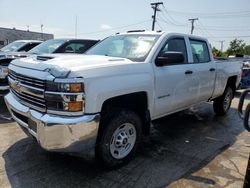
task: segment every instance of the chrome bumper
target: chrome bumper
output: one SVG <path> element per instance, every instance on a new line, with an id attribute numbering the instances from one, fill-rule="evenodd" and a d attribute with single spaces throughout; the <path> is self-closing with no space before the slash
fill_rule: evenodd
<path id="1" fill-rule="evenodd" d="M 36 138 L 41 147 L 49 151 L 80 153 L 89 150 L 94 149 L 96 142 L 99 125 L 99 114 L 89 115 L 85 115 L 77 117 L 69 117 L 52 115 L 48 114 L 44 114 L 31 109 L 28 107 L 23 105 L 14 98 L 11 93 L 10 93 L 5 96 L 5 101 L 8 108 L 14 120 Z"/>

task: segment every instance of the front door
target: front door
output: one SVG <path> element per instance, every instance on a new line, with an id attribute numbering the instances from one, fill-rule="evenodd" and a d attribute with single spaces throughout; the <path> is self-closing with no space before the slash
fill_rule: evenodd
<path id="1" fill-rule="evenodd" d="M 155 66 L 155 73 L 156 77 L 155 79 L 156 83 L 155 104 L 155 113 L 154 115 L 156 118 L 178 110 L 182 109 L 191 105 L 192 104 L 196 103 L 198 96 L 198 91 L 199 81 L 195 75 L 191 64 L 188 63 L 187 49 L 186 46 L 185 39 L 181 37 L 175 38 L 170 38 L 163 47 L 160 52 L 158 56 L 162 54 L 167 51 L 182 52 L 184 56 L 184 61 L 179 63 L 171 64 L 166 64 L 163 66 Z"/>

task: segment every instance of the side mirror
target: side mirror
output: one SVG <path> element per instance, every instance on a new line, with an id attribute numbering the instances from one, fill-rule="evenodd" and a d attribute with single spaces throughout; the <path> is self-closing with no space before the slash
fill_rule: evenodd
<path id="1" fill-rule="evenodd" d="M 184 56 L 182 52 L 169 51 L 159 55 L 156 59 L 155 64 L 158 66 L 170 65 L 178 63 L 183 63 L 184 61 Z"/>

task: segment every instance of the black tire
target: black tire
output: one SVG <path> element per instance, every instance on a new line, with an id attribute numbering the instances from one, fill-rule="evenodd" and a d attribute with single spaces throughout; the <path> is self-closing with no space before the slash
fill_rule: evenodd
<path id="1" fill-rule="evenodd" d="M 142 122 L 139 116 L 135 113 L 131 111 L 127 110 L 122 110 L 117 113 L 113 114 L 109 119 L 104 121 L 105 122 L 104 127 L 104 128 L 100 134 L 101 134 L 97 145 L 96 152 L 96 156 L 99 161 L 103 165 L 111 169 L 113 169 L 121 166 L 127 163 L 130 159 L 134 157 L 136 151 L 141 138 L 142 132 Z M 135 131 L 134 135 L 132 137 L 136 135 L 133 144 L 130 145 L 129 152 L 127 155 L 121 158 L 118 158 L 118 154 L 116 157 L 115 155 L 117 154 L 119 150 L 123 151 L 124 150 L 125 151 L 128 145 L 131 138 L 129 134 L 128 140 L 126 144 L 124 143 L 125 137 L 124 137 L 123 141 L 117 142 L 124 145 L 121 147 L 116 146 L 115 142 L 123 132 L 123 129 L 130 127 L 134 127 L 131 132 Z M 111 148 L 114 148 L 118 150 L 118 151 L 113 151 L 113 153 Z M 120 131 L 118 135 L 117 133 Z"/>
<path id="2" fill-rule="evenodd" d="M 250 114 L 250 103 L 249 103 L 246 108 L 244 118 L 243 120 L 245 129 L 250 132 L 249 118 Z"/>
<path id="3" fill-rule="evenodd" d="M 217 115 L 222 116 L 224 115 L 229 111 L 233 97 L 233 91 L 231 87 L 229 85 L 225 90 L 222 96 L 219 97 L 214 100 L 213 107 L 214 111 Z"/>

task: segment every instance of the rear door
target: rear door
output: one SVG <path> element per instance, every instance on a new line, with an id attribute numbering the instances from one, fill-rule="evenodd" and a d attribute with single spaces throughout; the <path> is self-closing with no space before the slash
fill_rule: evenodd
<path id="1" fill-rule="evenodd" d="M 162 47 L 157 57 L 165 51 L 183 52 L 184 57 L 184 61 L 178 63 L 172 64 L 167 64 L 163 66 L 155 66 L 155 116 L 158 117 L 177 111 L 197 102 L 199 81 L 193 73 L 192 65 L 188 63 L 188 54 L 186 45 L 187 41 L 184 37 L 174 36 L 168 39 Z"/>
<path id="2" fill-rule="evenodd" d="M 192 62 L 191 61 L 192 67 L 193 71 L 195 69 L 194 74 L 199 80 L 199 86 L 198 93 L 199 99 L 198 97 L 198 102 L 207 101 L 212 95 L 214 88 L 216 72 L 216 67 L 215 63 L 210 56 L 210 53 L 209 48 L 207 42 L 202 40 L 193 38 L 189 38 L 190 48 L 191 46 L 192 58 L 191 56 Z"/>

